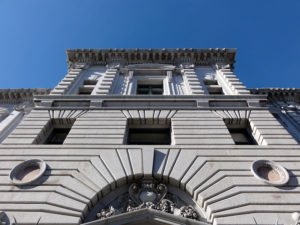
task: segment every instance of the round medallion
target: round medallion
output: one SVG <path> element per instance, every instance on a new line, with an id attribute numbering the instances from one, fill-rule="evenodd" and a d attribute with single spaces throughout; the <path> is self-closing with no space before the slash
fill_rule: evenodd
<path id="1" fill-rule="evenodd" d="M 264 182 L 275 186 L 280 186 L 286 184 L 289 180 L 289 175 L 286 169 L 280 165 L 272 161 L 264 160 L 257 160 L 252 163 L 251 171 L 255 177 Z"/>
<path id="2" fill-rule="evenodd" d="M 32 160 L 27 160 L 21 163 L 14 167 L 10 173 L 10 180 L 16 185 L 23 185 L 28 184 L 36 180 L 42 176 L 46 169 L 46 164 L 43 160 L 37 159 L 30 159 Z"/>

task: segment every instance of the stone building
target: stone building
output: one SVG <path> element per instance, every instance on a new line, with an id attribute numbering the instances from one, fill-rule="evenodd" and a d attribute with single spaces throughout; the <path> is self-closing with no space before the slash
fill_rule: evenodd
<path id="1" fill-rule="evenodd" d="M 288 225 L 299 224 L 300 199 L 299 188 L 300 132 L 300 89 L 247 89 L 234 73 L 235 49 L 109 49 L 105 50 L 89 49 L 67 50 L 68 64 L 68 73 L 49 94 L 39 93 L 33 97 L 34 108 L 17 103 L 14 111 L 29 109 L 19 117 L 1 112 L 0 178 L 1 182 L 0 219 L 3 224 L 105 225 L 169 224 L 218 225 L 281 224 Z M 4 126 L 9 120 L 11 125 L 5 131 Z"/>

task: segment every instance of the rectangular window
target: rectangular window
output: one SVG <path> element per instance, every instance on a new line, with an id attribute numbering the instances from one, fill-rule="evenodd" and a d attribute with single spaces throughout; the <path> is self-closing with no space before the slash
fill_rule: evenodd
<path id="1" fill-rule="evenodd" d="M 154 123 L 154 122 L 147 121 L 147 124 L 142 124 L 141 121 L 133 119 L 133 120 L 128 121 L 127 137 L 126 144 L 130 144 L 129 145 L 133 144 L 140 145 L 140 144 L 147 145 L 170 145 L 171 143 L 171 124 L 170 120 L 164 120 L 167 122 L 163 122 L 155 124 Z"/>
<path id="2" fill-rule="evenodd" d="M 170 144 L 170 129 L 168 128 L 129 128 L 128 135 L 128 144 L 143 144 L 147 145 L 156 144 L 160 144 L 164 145 L 166 144 Z"/>
<path id="3" fill-rule="evenodd" d="M 137 87 L 137 94 L 140 95 L 162 95 L 163 93 L 163 84 L 138 84 Z"/>
<path id="4" fill-rule="evenodd" d="M 57 118 L 53 119 L 50 119 L 37 137 L 34 142 L 34 144 L 63 144 L 73 125 L 75 121 L 75 119 L 65 118 Z"/>
<path id="5" fill-rule="evenodd" d="M 236 145 L 257 145 L 257 143 L 255 139 L 252 134 L 252 130 L 249 121 L 246 119 L 224 119 L 225 125 L 226 123 L 227 128 L 233 139 Z"/>
<path id="6" fill-rule="evenodd" d="M 213 79 L 206 79 L 208 78 L 204 79 L 204 83 L 207 89 L 208 93 L 209 94 L 218 95 L 222 95 L 223 93 L 222 87 L 220 86 L 219 85 L 217 80 Z"/>
<path id="7" fill-rule="evenodd" d="M 98 81 L 99 80 L 95 80 L 87 79 L 88 80 L 84 80 L 83 85 L 96 85 Z"/>
<path id="8" fill-rule="evenodd" d="M 94 88 L 80 87 L 78 93 L 80 95 L 90 95 L 92 92 Z"/>
<path id="9" fill-rule="evenodd" d="M 204 84 L 207 85 L 218 85 L 218 84 L 217 80 L 213 79 L 211 79 L 205 78 L 204 80 Z"/>
<path id="10" fill-rule="evenodd" d="M 94 89 L 96 84 L 97 84 L 98 80 L 94 80 L 89 79 L 85 80 L 84 80 L 82 85 L 79 89 L 78 91 L 78 95 L 91 95 L 91 93 L 92 93 Z"/>
<path id="11" fill-rule="evenodd" d="M 63 143 L 71 129 L 72 128 L 54 128 L 47 139 L 46 140 L 43 144 L 63 144 Z"/>

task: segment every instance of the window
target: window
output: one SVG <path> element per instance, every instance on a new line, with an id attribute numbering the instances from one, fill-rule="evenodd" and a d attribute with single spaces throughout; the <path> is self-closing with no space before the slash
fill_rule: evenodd
<path id="1" fill-rule="evenodd" d="M 71 128 L 54 128 L 47 139 L 46 140 L 43 144 L 63 144 L 63 143 L 67 136 Z"/>
<path id="2" fill-rule="evenodd" d="M 78 93 L 80 95 L 90 95 L 92 93 L 93 89 L 94 88 L 90 88 L 80 87 Z"/>
<path id="3" fill-rule="evenodd" d="M 82 85 L 79 89 L 78 94 L 81 95 L 90 95 L 94 89 L 96 84 L 97 84 L 98 80 L 94 80 L 89 79 L 85 80 L 84 80 Z"/>
<path id="4" fill-rule="evenodd" d="M 170 145 L 171 143 L 171 124 L 170 120 L 162 120 L 156 123 L 153 122 L 155 121 L 147 121 L 147 123 L 143 124 L 137 119 L 133 119 L 128 121 L 127 137 L 126 144 L 130 144 L 129 145 L 133 144 L 140 145 L 140 144 L 147 145 Z"/>
<path id="5" fill-rule="evenodd" d="M 252 134 L 252 130 L 250 126 L 249 120 L 245 119 L 224 119 L 224 121 L 236 145 L 257 145 L 257 143 L 255 139 Z"/>
<path id="6" fill-rule="evenodd" d="M 204 83 L 206 87 L 209 94 L 220 95 L 224 94 L 223 93 L 222 87 L 220 86 L 219 85 L 217 80 L 210 78 L 205 78 L 204 81 Z"/>
<path id="7" fill-rule="evenodd" d="M 57 119 L 52 119 L 48 121 L 48 122 L 40 133 L 36 139 L 34 143 L 37 144 L 63 144 L 73 125 L 75 121 L 75 119 L 65 118 L 55 118 Z"/>
<path id="8" fill-rule="evenodd" d="M 137 94 L 140 95 L 162 95 L 163 93 L 163 84 L 138 84 L 137 87 Z"/>
<path id="9" fill-rule="evenodd" d="M 89 80 L 84 80 L 83 85 L 96 85 L 98 81 L 99 80 L 93 80 L 87 79 Z"/>

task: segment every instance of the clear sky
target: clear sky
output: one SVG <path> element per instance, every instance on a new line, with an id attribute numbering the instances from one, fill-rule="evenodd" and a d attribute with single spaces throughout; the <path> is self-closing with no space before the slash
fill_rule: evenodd
<path id="1" fill-rule="evenodd" d="M 237 54 L 235 72 L 248 87 L 300 87 L 300 0 L 174 0 L 47 0 L 0 0 L 0 88 L 54 87 L 63 77 L 67 71 L 65 50 L 73 48 L 216 48 L 237 48 Z"/>

